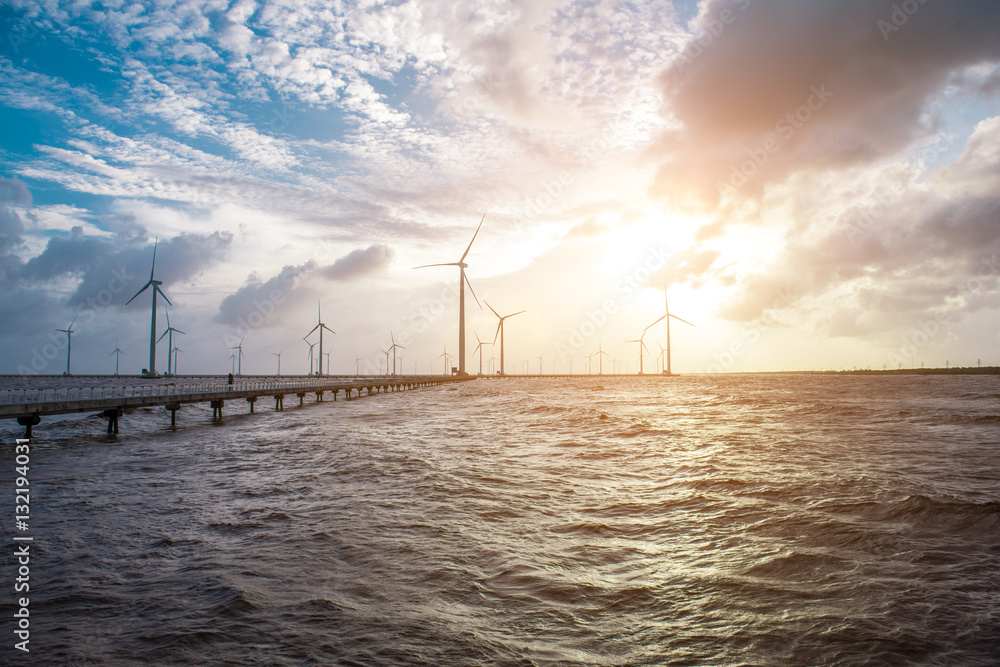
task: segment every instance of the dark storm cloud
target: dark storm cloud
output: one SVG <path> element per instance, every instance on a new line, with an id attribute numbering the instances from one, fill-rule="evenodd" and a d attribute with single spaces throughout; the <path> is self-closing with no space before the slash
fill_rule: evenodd
<path id="1" fill-rule="evenodd" d="M 310 278 L 325 279 L 340 282 L 349 282 L 384 271 L 394 258 L 394 250 L 387 245 L 376 244 L 364 249 L 355 250 L 325 266 L 311 260 L 300 266 L 285 266 L 279 274 L 263 282 L 256 273 L 250 275 L 245 285 L 222 301 L 214 321 L 237 326 L 247 321 L 253 327 L 279 323 L 280 319 L 270 316 L 287 305 L 297 306 L 313 296 L 315 288 L 314 281 L 305 282 Z M 255 316 L 259 324 L 249 321 Z"/>
<path id="2" fill-rule="evenodd" d="M 121 306 L 148 281 L 153 257 L 153 244 L 135 242 L 123 244 L 118 240 L 83 236 L 81 228 L 75 227 L 69 237 L 52 237 L 42 253 L 28 261 L 23 267 L 19 277 L 26 281 L 44 281 L 67 276 L 80 277 L 80 283 L 66 304 L 70 306 L 79 306 L 96 297 L 111 285 L 115 286 L 113 301 L 105 305 Z M 233 237 L 229 232 L 216 232 L 210 235 L 184 234 L 156 244 L 156 279 L 164 283 L 162 288 L 169 298 L 171 284 L 188 281 L 225 256 Z"/>
<path id="3" fill-rule="evenodd" d="M 657 149 L 663 160 L 653 191 L 680 200 L 710 205 L 718 201 L 720 184 L 725 184 L 744 163 L 752 174 L 737 188 L 737 196 L 755 195 L 768 182 L 780 182 L 794 172 L 866 164 L 891 156 L 934 129 L 928 103 L 965 67 L 1000 61 L 1000 4 L 992 0 L 958 0 L 947 2 L 924 0 L 832 0 L 820 3 L 791 0 L 707 0 L 693 26 L 704 45 L 693 39 L 660 80 L 668 112 L 681 122 L 683 129 L 664 137 Z"/>

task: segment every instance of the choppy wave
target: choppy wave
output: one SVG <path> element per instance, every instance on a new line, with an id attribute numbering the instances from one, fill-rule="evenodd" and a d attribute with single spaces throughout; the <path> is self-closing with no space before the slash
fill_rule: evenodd
<path id="1" fill-rule="evenodd" d="M 86 415 L 47 419 L 36 429 L 32 452 L 32 653 L 45 664 L 422 665 L 993 665 L 1000 648 L 1000 468 L 996 378 L 986 376 L 908 377 L 778 375 L 487 381 L 248 414 L 238 405 L 218 425 L 203 406 L 185 406 L 173 431 L 163 410 L 137 410 L 123 418 L 119 438 L 105 436 L 102 421 Z M 0 595 L 1 632 L 11 637 L 12 598 Z M 12 450 L 0 456 L 6 488 L 12 483 Z M 0 424 L 7 441 L 20 434 L 11 424 Z M 10 498 L 3 496 L 0 514 L 11 516 Z"/>

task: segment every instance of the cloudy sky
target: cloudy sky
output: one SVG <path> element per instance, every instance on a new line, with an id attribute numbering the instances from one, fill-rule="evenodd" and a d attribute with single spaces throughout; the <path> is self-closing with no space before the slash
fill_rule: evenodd
<path id="1" fill-rule="evenodd" d="M 0 13 L 0 373 L 61 373 L 66 362 L 64 329 L 73 321 L 73 373 L 113 373 L 117 341 L 122 372 L 137 373 L 149 363 L 150 291 L 125 304 L 147 282 L 156 239 L 156 277 L 169 300 L 181 373 L 230 371 L 232 347 L 243 338 L 243 373 L 274 372 L 280 350 L 282 373 L 309 371 L 307 332 L 317 324 L 317 303 L 332 333 L 323 338 L 333 372 L 378 370 L 391 336 L 404 347 L 400 369 L 439 373 L 458 346 L 457 268 L 412 266 L 457 261 L 486 215 L 466 263 L 475 293 L 503 314 L 527 310 L 506 323 L 507 371 L 535 370 L 585 372 L 588 355 L 602 347 L 605 369 L 638 370 L 637 336 L 663 313 L 666 284 L 672 312 L 694 324 L 671 327 L 675 372 L 834 368 L 1000 364 L 1000 5 L 993 0 L 704 0 L 697 2 L 283 2 L 71 3 L 6 1 Z M 468 295 L 468 368 L 477 371 L 476 337 L 493 342 L 497 318 Z M 647 373 L 667 336 L 662 321 L 645 333 Z M 167 339 L 159 344 L 157 370 L 166 370 Z M 157 337 L 166 326 L 160 298 Z"/>

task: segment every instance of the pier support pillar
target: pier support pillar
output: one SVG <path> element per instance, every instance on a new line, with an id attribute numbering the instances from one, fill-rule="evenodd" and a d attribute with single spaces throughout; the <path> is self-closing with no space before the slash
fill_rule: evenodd
<path id="1" fill-rule="evenodd" d="M 176 411 L 180 409 L 180 404 L 168 404 L 164 406 L 166 410 L 170 412 L 171 416 L 171 428 L 175 428 L 176 422 Z"/>
<path id="2" fill-rule="evenodd" d="M 283 401 L 284 395 L 274 395 L 275 405 L 275 411 L 283 411 Z"/>
<path id="3" fill-rule="evenodd" d="M 25 438 L 30 439 L 32 436 L 32 427 L 39 424 L 41 420 L 39 415 L 30 415 L 32 416 L 18 417 L 17 420 L 18 424 L 26 428 L 25 434 Z"/>
<path id="4" fill-rule="evenodd" d="M 337 400 L 337 398 L 338 390 L 334 389 L 333 391 L 332 389 L 333 401 L 336 402 Z"/>
<path id="5" fill-rule="evenodd" d="M 108 420 L 107 433 L 115 435 L 119 434 L 119 417 L 123 414 L 123 410 L 119 408 L 102 411 L 104 415 Z"/>
<path id="6" fill-rule="evenodd" d="M 253 414 L 254 412 L 255 403 L 257 399 L 257 397 L 247 397 L 246 400 L 249 403 L 250 407 L 250 413 Z"/>
<path id="7" fill-rule="evenodd" d="M 222 412 L 224 405 L 224 401 L 220 399 L 211 401 L 210 405 L 213 410 L 213 419 L 222 419 Z"/>
<path id="8" fill-rule="evenodd" d="M 303 405 L 305 395 L 307 394 L 303 392 L 304 393 L 297 393 L 296 395 L 299 397 L 300 401 L 300 406 Z"/>
<path id="9" fill-rule="evenodd" d="M 317 398 L 317 402 L 322 402 L 323 400 L 323 391 L 318 391 L 316 392 L 315 393 Z"/>

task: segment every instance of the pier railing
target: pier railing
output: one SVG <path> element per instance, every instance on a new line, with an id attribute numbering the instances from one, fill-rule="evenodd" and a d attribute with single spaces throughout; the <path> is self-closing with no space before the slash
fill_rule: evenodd
<path id="1" fill-rule="evenodd" d="M 290 393 L 296 390 L 308 390 L 321 387 L 344 386 L 370 383 L 390 384 L 395 382 L 424 381 L 447 378 L 444 376 L 379 376 L 366 376 L 334 377 L 304 381 L 266 381 L 226 383 L 205 383 L 122 386 L 108 386 L 73 388 L 60 388 L 14 389 L 0 390 L 0 405 L 14 405 L 123 398 L 164 397 L 216 393 L 231 391 L 277 391 Z"/>

